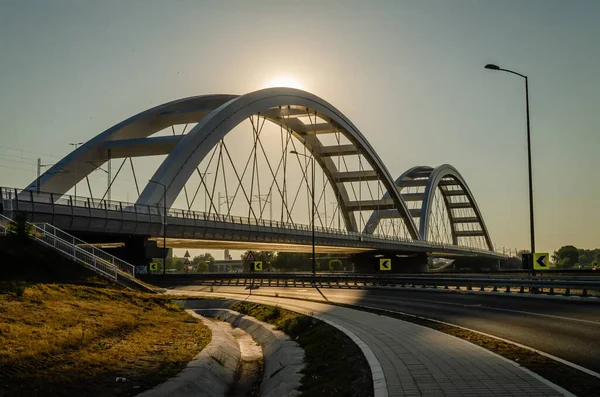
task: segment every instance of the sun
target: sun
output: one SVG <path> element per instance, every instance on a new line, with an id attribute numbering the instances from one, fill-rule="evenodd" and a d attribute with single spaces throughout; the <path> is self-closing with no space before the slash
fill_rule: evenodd
<path id="1" fill-rule="evenodd" d="M 286 87 L 300 89 L 304 89 L 303 85 L 301 84 L 299 80 L 294 77 L 287 75 L 279 75 L 269 81 L 265 84 L 265 88 L 278 87 Z"/>

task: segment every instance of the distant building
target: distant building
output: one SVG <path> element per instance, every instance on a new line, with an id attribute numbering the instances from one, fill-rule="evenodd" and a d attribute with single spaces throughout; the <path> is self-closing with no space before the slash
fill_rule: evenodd
<path id="1" fill-rule="evenodd" d="M 224 273 L 231 272 L 243 272 L 243 262 L 240 260 L 215 260 L 211 267 L 212 267 L 211 271 L 216 272 Z"/>

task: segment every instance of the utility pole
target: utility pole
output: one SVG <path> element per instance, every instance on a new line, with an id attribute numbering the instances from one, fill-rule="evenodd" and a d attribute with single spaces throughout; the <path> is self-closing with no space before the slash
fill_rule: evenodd
<path id="1" fill-rule="evenodd" d="M 39 193 L 40 193 L 41 187 L 41 179 L 40 181 L 41 175 L 41 168 L 49 167 L 50 166 L 54 164 L 42 164 L 41 162 L 41 158 L 38 158 L 37 161 L 37 173 L 36 188 L 36 192 Z"/>
<path id="2" fill-rule="evenodd" d="M 77 199 L 77 193 L 78 173 L 78 157 L 76 157 L 75 162 L 75 181 L 74 188 L 75 202 Z M 74 152 L 75 151 L 77 151 L 78 147 L 84 143 L 82 142 L 78 142 L 76 143 L 69 143 L 70 146 L 74 146 L 75 148 Z"/>
<path id="3" fill-rule="evenodd" d="M 40 188 L 41 162 L 41 158 L 38 158 L 37 161 L 37 171 L 36 188 L 36 192 L 39 193 L 40 193 Z"/>
<path id="4" fill-rule="evenodd" d="M 111 200 L 111 184 L 112 186 L 111 176 L 112 172 L 111 171 L 111 150 L 109 147 L 108 152 L 108 161 L 107 168 L 108 172 L 107 189 L 107 201 L 110 202 Z"/>

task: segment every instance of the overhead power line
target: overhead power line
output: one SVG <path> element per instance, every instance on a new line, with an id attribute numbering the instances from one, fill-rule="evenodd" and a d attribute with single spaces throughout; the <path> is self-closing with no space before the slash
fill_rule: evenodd
<path id="1" fill-rule="evenodd" d="M 16 148 L 0 145 L 0 148 L 6 149 L 19 152 L 31 153 L 31 154 L 48 156 L 58 158 L 62 158 L 62 156 L 46 153 L 34 151 L 23 149 Z"/>
<path id="2" fill-rule="evenodd" d="M 28 169 L 16 167 L 9 166 L 3 165 L 0 164 L 1 169 L 2 168 L 6 168 L 9 169 L 25 171 L 30 172 L 35 174 L 36 171 L 33 169 Z"/>

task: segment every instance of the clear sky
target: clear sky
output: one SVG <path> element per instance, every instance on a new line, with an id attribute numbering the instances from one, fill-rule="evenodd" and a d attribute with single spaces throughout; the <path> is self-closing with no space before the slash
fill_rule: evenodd
<path id="1" fill-rule="evenodd" d="M 529 244 L 524 83 L 518 76 L 483 69 L 488 62 L 529 75 L 537 241 L 538 251 L 552 251 L 569 243 L 581 248 L 600 248 L 600 185 L 598 180 L 600 144 L 600 23 L 600 1 L 505 0 L 373 1 L 169 1 L 0 0 L 0 186 L 24 187 L 35 178 L 35 158 L 51 163 L 71 151 L 67 143 L 87 140 L 137 112 L 177 98 L 208 93 L 244 93 L 265 87 L 278 79 L 299 81 L 302 88 L 324 98 L 346 114 L 370 141 L 394 177 L 413 165 L 452 164 L 463 174 L 478 202 L 496 247 L 527 248 Z"/>

